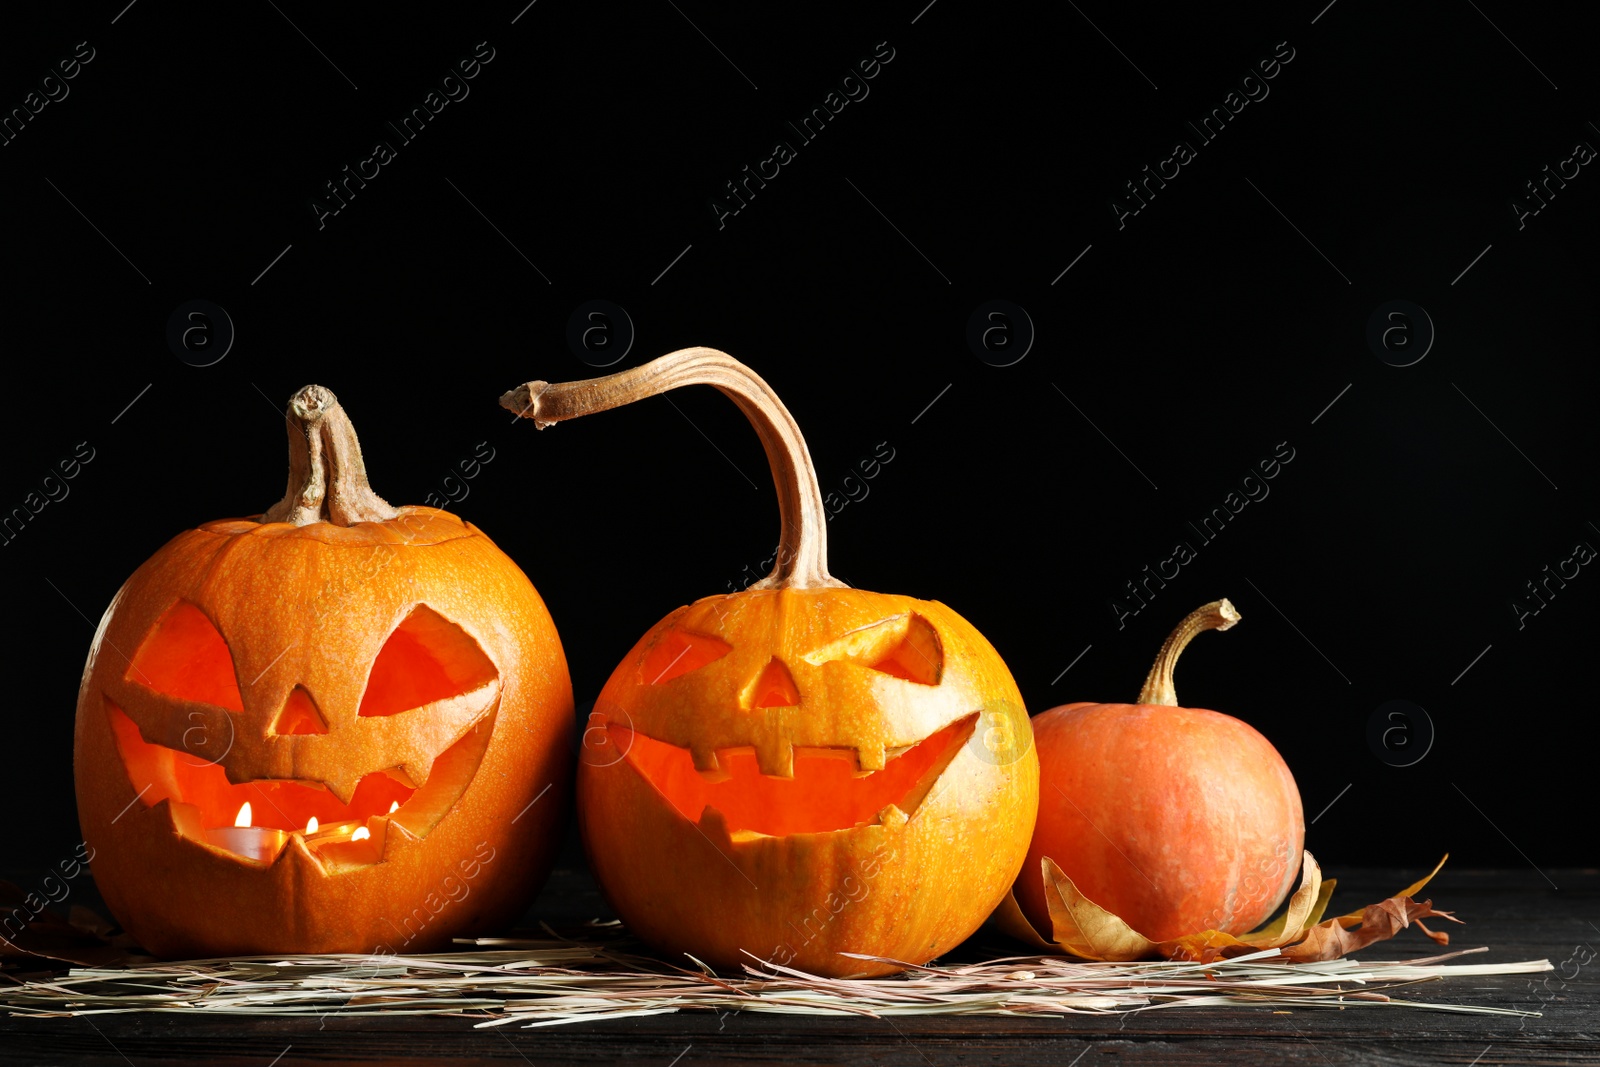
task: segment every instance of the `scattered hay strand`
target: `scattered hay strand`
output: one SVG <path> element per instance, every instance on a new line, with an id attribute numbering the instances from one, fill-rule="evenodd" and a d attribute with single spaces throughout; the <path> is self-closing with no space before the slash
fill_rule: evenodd
<path id="1" fill-rule="evenodd" d="M 1547 960 L 1492 964 L 1451 962 L 1483 948 L 1403 961 L 1369 962 L 1346 958 L 1314 963 L 1288 962 L 1274 949 L 1210 963 L 1155 961 L 1124 963 L 1085 962 L 1052 955 L 1015 956 L 975 964 L 918 966 L 885 978 L 822 978 L 752 957 L 741 976 L 719 976 L 695 961 L 683 968 L 649 956 L 636 944 L 596 930 L 600 938 L 486 939 L 463 942 L 474 950 L 416 956 L 294 955 L 144 963 L 121 967 L 74 967 L 60 975 L 0 985 L 0 1002 L 13 1016 L 60 1017 L 136 1012 L 258 1016 L 364 1016 L 437 1015 L 470 1017 L 478 1028 L 505 1025 L 536 1027 L 687 1011 L 742 1011 L 841 1016 L 968 1015 L 1045 1016 L 1116 1013 L 1186 1007 L 1339 1008 L 1397 1006 L 1479 1014 L 1531 1016 L 1539 1013 L 1510 1008 L 1407 999 L 1395 993 L 1425 982 L 1489 975 L 1534 974 L 1552 969 Z"/>

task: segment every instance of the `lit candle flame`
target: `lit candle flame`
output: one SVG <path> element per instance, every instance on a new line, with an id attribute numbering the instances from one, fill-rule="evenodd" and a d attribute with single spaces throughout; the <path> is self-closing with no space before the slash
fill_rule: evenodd
<path id="1" fill-rule="evenodd" d="M 251 805 L 248 801 L 243 803 L 236 816 L 234 826 L 240 828 L 246 828 L 251 826 L 252 820 L 252 812 Z"/>
<path id="2" fill-rule="evenodd" d="M 398 810 L 399 805 L 400 806 L 398 801 L 393 801 L 389 809 L 389 813 L 391 814 Z"/>
<path id="3" fill-rule="evenodd" d="M 367 827 L 363 826 L 355 830 L 351 836 L 351 841 L 370 839 L 370 832 Z"/>
<path id="4" fill-rule="evenodd" d="M 305 833 L 309 835 L 317 832 L 319 825 L 318 819 L 314 815 L 309 818 L 306 826 Z"/>

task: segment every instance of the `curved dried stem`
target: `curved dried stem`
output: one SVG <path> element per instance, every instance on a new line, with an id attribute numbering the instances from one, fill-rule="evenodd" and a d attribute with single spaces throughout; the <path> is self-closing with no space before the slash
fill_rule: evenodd
<path id="1" fill-rule="evenodd" d="M 286 496 L 261 516 L 262 523 L 286 522 L 301 526 L 323 521 L 343 526 L 369 521 L 386 521 L 398 517 L 398 510 L 376 495 L 369 485 L 360 446 L 353 426 L 334 394 L 320 385 L 306 385 L 291 397 L 286 410 L 290 466 Z"/>
<path id="2" fill-rule="evenodd" d="M 675 351 L 638 367 L 604 377 L 568 383 L 530 382 L 501 396 L 501 405 L 520 416 L 532 419 L 542 429 L 557 422 L 613 408 L 684 386 L 702 384 L 717 388 L 736 403 L 754 427 L 764 447 L 778 493 L 782 531 L 772 573 L 749 587 L 754 589 L 841 587 L 845 585 L 827 573 L 826 514 L 812 461 L 799 427 L 776 393 L 753 370 L 720 350 L 697 347 Z"/>
<path id="3" fill-rule="evenodd" d="M 1178 658 L 1192 639 L 1205 630 L 1228 630 L 1242 618 L 1230 601 L 1225 598 L 1207 604 L 1197 609 L 1184 618 L 1167 638 L 1157 656 L 1139 696 L 1138 704 L 1177 706 L 1173 677 Z"/>

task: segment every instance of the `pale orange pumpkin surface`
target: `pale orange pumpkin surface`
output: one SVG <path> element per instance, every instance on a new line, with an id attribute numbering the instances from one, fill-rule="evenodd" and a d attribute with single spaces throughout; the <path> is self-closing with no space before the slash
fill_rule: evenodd
<path id="1" fill-rule="evenodd" d="M 1041 767 L 1040 815 L 1014 895 L 1029 923 L 1048 937 L 1051 927 L 1041 860 L 1050 857 L 1083 895 L 1156 943 L 1210 930 L 1241 934 L 1257 929 L 1287 896 L 1299 866 L 1305 836 L 1300 794 L 1288 767 L 1271 743 L 1250 724 L 1215 711 L 1177 707 L 1171 676 L 1181 650 L 1199 631 L 1230 628 L 1240 617 L 1226 599 L 1192 612 L 1169 637 L 1136 704 L 1074 703 L 1045 711 L 1032 721 Z"/>
<path id="2" fill-rule="evenodd" d="M 98 888 L 117 918 L 147 950 L 167 957 L 290 952 L 413 952 L 443 947 L 462 932 L 498 930 L 515 919 L 545 877 L 556 845 L 571 762 L 572 700 L 564 653 L 550 616 L 526 575 L 477 528 L 442 510 L 390 506 L 370 492 L 353 430 L 330 392 L 311 385 L 290 401 L 290 493 L 262 519 L 222 520 L 178 535 L 135 572 L 113 599 L 95 635 L 80 689 L 75 736 L 75 776 L 80 817 Z M 253 830 L 231 832 L 244 804 Z"/>
<path id="3" fill-rule="evenodd" d="M 841 956 L 851 952 L 917 964 L 945 952 L 973 933 L 1008 890 L 1025 853 L 1037 808 L 1038 773 L 1026 711 L 1004 661 L 975 628 L 942 603 L 849 588 L 827 573 L 824 513 L 808 451 L 792 418 L 764 381 L 737 360 L 711 349 L 686 349 L 608 378 L 569 384 L 530 383 L 502 398 L 505 406 L 544 425 L 690 384 L 713 384 L 737 402 L 762 437 L 778 485 L 783 533 L 773 574 L 742 592 L 704 598 L 671 613 L 643 637 L 612 674 L 594 706 L 581 748 L 578 782 L 579 819 L 589 860 L 607 899 L 630 930 L 666 949 L 729 968 L 766 961 L 824 975 L 889 973 L 899 965 Z"/>

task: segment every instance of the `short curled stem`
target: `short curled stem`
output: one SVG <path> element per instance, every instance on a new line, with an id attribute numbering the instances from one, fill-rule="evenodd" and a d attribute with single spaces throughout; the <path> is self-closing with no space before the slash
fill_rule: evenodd
<path id="1" fill-rule="evenodd" d="M 1157 656 L 1139 696 L 1138 704 L 1177 706 L 1173 677 L 1179 656 L 1194 637 L 1207 630 L 1228 630 L 1242 618 L 1230 601 L 1225 598 L 1207 604 L 1197 609 L 1184 618 L 1167 638 Z"/>
<path id="2" fill-rule="evenodd" d="M 323 521 L 346 527 L 359 522 L 393 520 L 400 513 L 370 488 L 359 443 L 351 421 L 331 390 L 315 384 L 303 387 L 292 396 L 286 410 L 290 466 L 286 496 L 261 516 L 262 523 L 286 522 L 301 526 Z"/>

